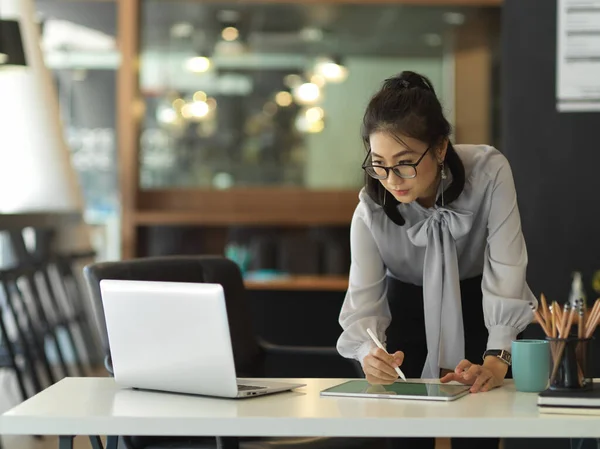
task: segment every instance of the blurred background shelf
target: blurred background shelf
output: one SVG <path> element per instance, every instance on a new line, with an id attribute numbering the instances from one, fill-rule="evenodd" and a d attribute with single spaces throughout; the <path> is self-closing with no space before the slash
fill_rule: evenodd
<path id="1" fill-rule="evenodd" d="M 300 276 L 286 276 L 279 279 L 259 280 L 245 280 L 245 285 L 248 290 L 282 290 L 305 291 L 335 291 L 346 292 L 348 285 L 348 276 Z"/>

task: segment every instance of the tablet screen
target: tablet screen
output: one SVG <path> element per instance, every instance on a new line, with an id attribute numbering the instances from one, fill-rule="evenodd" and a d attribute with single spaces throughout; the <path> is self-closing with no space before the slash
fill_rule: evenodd
<path id="1" fill-rule="evenodd" d="M 322 392 L 323 394 L 346 395 L 355 395 L 359 396 L 370 395 L 375 395 L 379 396 L 384 395 L 423 398 L 451 398 L 464 395 L 470 388 L 469 386 L 452 384 L 435 384 L 402 382 L 398 381 L 390 385 L 371 385 L 365 380 L 352 380 L 327 389 Z"/>

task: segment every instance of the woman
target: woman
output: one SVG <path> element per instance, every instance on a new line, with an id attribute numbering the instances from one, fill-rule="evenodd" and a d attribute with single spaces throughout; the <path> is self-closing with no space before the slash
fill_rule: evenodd
<path id="1" fill-rule="evenodd" d="M 511 342 L 534 318 L 529 303 L 538 304 L 526 283 L 527 252 L 521 229 L 513 178 L 508 161 L 500 152 L 486 145 L 451 145 L 450 126 L 428 78 L 413 72 L 404 72 L 385 81 L 380 91 L 373 96 L 364 115 L 362 135 L 368 153 L 362 167 L 368 176 L 351 224 L 352 259 L 348 292 L 339 317 L 343 332 L 338 341 L 338 350 L 343 356 L 360 361 L 367 380 L 373 384 L 387 384 L 396 380 L 395 366 L 400 366 L 407 377 L 440 378 L 442 382 L 457 381 L 471 386 L 471 393 L 484 392 L 501 385 L 509 368 Z M 497 448 L 498 440 L 455 440 L 452 447 Z M 401 440 L 393 442 L 401 447 L 434 447 L 434 440 Z M 371 329 L 386 346 L 390 355 L 376 347 L 367 334 L 367 328 Z"/>

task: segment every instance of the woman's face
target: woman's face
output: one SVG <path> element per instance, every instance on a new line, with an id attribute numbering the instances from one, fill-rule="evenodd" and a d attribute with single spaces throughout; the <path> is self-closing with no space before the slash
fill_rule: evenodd
<path id="1" fill-rule="evenodd" d="M 430 207 L 435 203 L 440 171 L 440 163 L 445 157 L 447 142 L 446 140 L 437 148 L 431 148 L 423 157 L 416 168 L 417 176 L 411 179 L 401 178 L 390 169 L 387 179 L 381 180 L 381 184 L 401 203 L 408 203 L 418 200 L 423 206 Z M 392 167 L 401 163 L 417 163 L 428 148 L 427 144 L 416 139 L 402 135 L 396 137 L 385 131 L 380 131 L 370 135 L 370 144 L 372 165 L 378 166 Z"/>

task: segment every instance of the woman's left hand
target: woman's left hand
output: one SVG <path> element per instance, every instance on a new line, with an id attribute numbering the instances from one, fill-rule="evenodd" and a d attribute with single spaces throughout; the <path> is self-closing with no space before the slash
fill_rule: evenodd
<path id="1" fill-rule="evenodd" d="M 471 385 L 470 393 L 485 392 L 502 385 L 505 376 L 508 369 L 507 365 L 495 357 L 491 358 L 486 358 L 483 365 L 474 364 L 467 360 L 462 360 L 457 366 L 454 372 L 450 372 L 440 379 L 443 384 L 451 381 L 456 381 L 466 385 Z"/>

